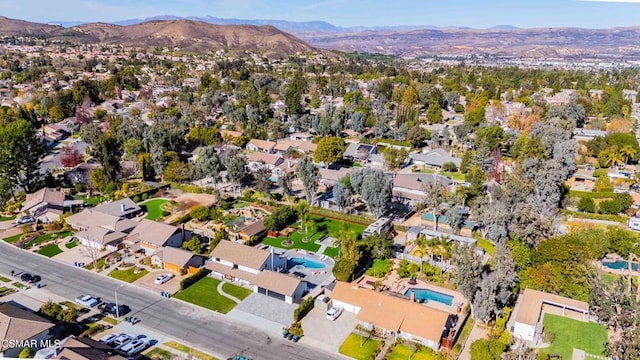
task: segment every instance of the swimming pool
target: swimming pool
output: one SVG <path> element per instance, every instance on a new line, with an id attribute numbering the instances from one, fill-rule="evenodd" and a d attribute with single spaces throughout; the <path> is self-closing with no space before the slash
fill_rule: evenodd
<path id="1" fill-rule="evenodd" d="M 309 259 L 301 257 L 292 257 L 289 261 L 289 265 L 292 266 L 300 265 L 305 267 L 308 268 L 317 269 L 321 269 L 325 267 L 323 263 Z"/>
<path id="2" fill-rule="evenodd" d="M 628 262 L 623 260 L 618 260 L 614 262 L 602 262 L 602 265 L 607 268 L 617 270 L 623 270 L 628 269 Z M 634 271 L 638 271 L 638 263 L 632 263 L 632 270 Z"/>
<path id="3" fill-rule="evenodd" d="M 451 306 L 453 301 L 453 296 L 445 294 L 435 291 L 427 289 L 423 289 L 409 288 L 403 295 L 410 297 L 412 292 L 414 292 L 415 299 L 420 302 L 427 301 L 434 301 L 439 302 L 446 305 Z"/>

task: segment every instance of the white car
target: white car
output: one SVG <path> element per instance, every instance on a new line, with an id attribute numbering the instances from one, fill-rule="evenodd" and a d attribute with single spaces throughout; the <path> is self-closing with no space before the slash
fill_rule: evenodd
<path id="1" fill-rule="evenodd" d="M 108 334 L 99 339 L 99 342 L 106 344 L 111 344 L 117 337 L 121 335 L 122 334 L 116 333 L 112 333 Z"/>
<path id="2" fill-rule="evenodd" d="M 162 274 L 155 279 L 155 284 L 160 285 L 165 283 L 172 279 L 175 276 L 172 274 Z"/>
<path id="3" fill-rule="evenodd" d="M 326 314 L 326 318 L 333 321 L 337 319 L 341 314 L 343 312 L 343 308 L 335 306 L 328 310 Z"/>
<path id="4" fill-rule="evenodd" d="M 94 307 L 99 304 L 100 301 L 96 297 L 89 295 L 82 295 L 76 298 L 75 297 L 75 302 L 81 305 L 89 308 Z"/>
<path id="5" fill-rule="evenodd" d="M 144 339 L 136 339 L 123 345 L 119 350 L 123 352 L 128 356 L 132 356 L 143 350 L 148 346 L 148 342 Z"/>
<path id="6" fill-rule="evenodd" d="M 119 348 L 132 341 L 133 339 L 134 338 L 127 334 L 120 334 L 120 335 L 116 337 L 113 341 L 113 346 L 118 349 Z"/>

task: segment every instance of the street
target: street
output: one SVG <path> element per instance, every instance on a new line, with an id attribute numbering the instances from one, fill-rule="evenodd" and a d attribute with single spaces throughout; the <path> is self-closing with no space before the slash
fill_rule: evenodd
<path id="1" fill-rule="evenodd" d="M 173 299 L 166 299 L 150 291 L 104 276 L 81 269 L 71 267 L 32 253 L 24 251 L 0 240 L 0 273 L 9 275 L 13 269 L 17 274 L 24 272 L 41 275 L 46 288 L 53 293 L 71 300 L 82 294 L 88 294 L 96 296 L 107 302 L 115 302 L 115 292 L 117 288 L 118 303 L 128 305 L 132 310 L 130 314 L 141 319 L 141 325 L 167 335 L 186 345 L 212 353 L 222 360 L 240 354 L 255 359 L 275 360 L 282 359 L 341 359 L 341 355 L 328 353 L 305 345 L 284 340 L 276 334 L 269 334 L 253 328 L 232 322 L 222 315 Z"/>

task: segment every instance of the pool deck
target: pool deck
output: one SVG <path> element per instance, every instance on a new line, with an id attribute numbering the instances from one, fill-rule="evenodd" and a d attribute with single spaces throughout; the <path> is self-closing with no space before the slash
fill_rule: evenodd
<path id="1" fill-rule="evenodd" d="M 630 272 L 626 264 L 623 269 L 616 269 L 605 266 L 603 263 L 609 263 L 621 261 L 627 263 L 627 260 L 626 260 L 617 254 L 607 254 L 604 258 L 595 262 L 596 267 L 602 271 L 618 275 L 629 275 Z M 639 270 L 632 270 L 630 274 L 638 274 Z M 632 266 L 634 262 L 636 265 L 637 262 L 632 261 Z"/>
<path id="2" fill-rule="evenodd" d="M 333 279 L 332 271 L 335 261 L 331 258 L 325 255 L 320 255 L 307 251 L 299 249 L 295 249 L 289 250 L 280 255 L 289 259 L 294 258 L 302 258 L 307 259 L 324 264 L 324 268 L 320 269 L 308 268 L 302 265 L 296 265 L 287 270 L 289 274 L 296 276 L 316 286 L 328 285 Z"/>

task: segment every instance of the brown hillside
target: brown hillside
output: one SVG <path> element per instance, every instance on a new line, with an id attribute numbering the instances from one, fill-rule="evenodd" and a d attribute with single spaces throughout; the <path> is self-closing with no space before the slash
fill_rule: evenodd
<path id="1" fill-rule="evenodd" d="M 55 33 L 64 29 L 60 26 L 29 22 L 21 20 L 11 19 L 0 15 L 0 34 L 5 35 L 13 35 L 17 36 L 24 35 L 36 35 L 40 36 Z"/>

